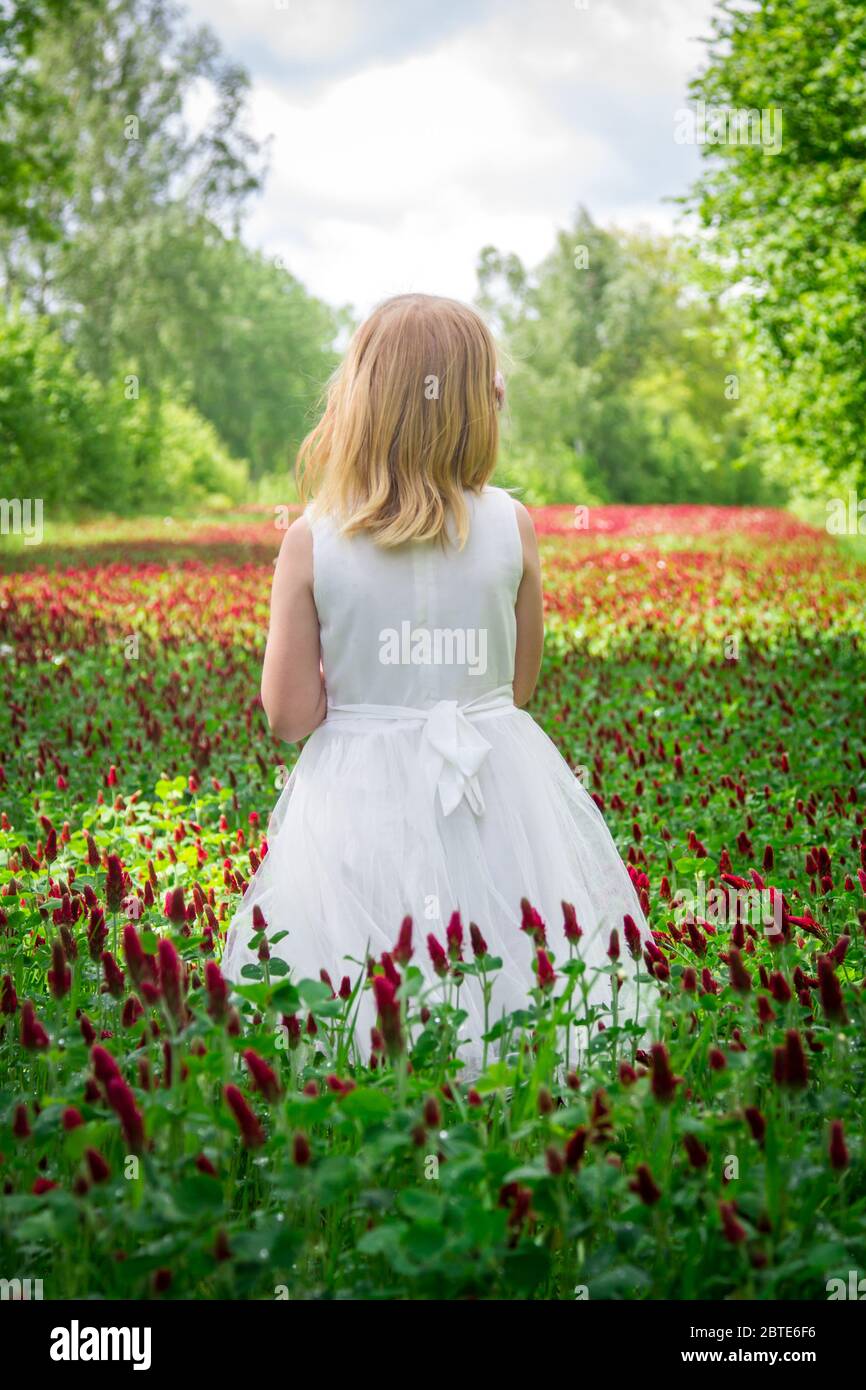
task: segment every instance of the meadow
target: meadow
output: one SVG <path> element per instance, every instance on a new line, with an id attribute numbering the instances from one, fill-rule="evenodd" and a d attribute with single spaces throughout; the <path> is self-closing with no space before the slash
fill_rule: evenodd
<path id="1" fill-rule="evenodd" d="M 533 904 L 525 903 L 526 1006 L 490 1038 L 502 1053 L 477 1079 L 463 1078 L 454 1046 L 463 977 L 496 972 L 477 925 L 453 917 L 433 943 L 434 983 L 417 966 L 431 952 L 427 922 L 392 923 L 394 951 L 336 980 L 295 980 L 269 951 L 267 923 L 260 923 L 260 962 L 233 993 L 219 971 L 226 923 L 267 847 L 267 817 L 297 752 L 269 736 L 257 692 L 277 527 L 259 512 L 190 524 L 160 520 L 63 531 L 3 556 L 0 593 L 0 1276 L 42 1278 L 45 1297 L 821 1299 L 866 1264 L 866 997 L 866 773 L 864 561 L 825 533 L 773 509 L 623 507 L 537 509 L 545 572 L 548 644 L 533 713 L 601 805 L 647 910 L 655 943 L 641 954 L 625 921 L 611 935 L 608 972 L 634 974 L 654 1007 L 649 1031 L 587 1008 L 579 923 L 571 921 L 568 959 L 553 958 Z M 360 990 L 374 990 L 379 1016 L 370 1066 L 354 1060 L 353 1017 Z M 749 909 L 756 895 L 773 910 L 769 923 Z"/>

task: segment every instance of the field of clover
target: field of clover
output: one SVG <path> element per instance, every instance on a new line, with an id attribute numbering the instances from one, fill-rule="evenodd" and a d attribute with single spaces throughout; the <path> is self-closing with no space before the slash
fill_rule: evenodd
<path id="1" fill-rule="evenodd" d="M 454 919 L 431 941 L 424 921 L 391 923 L 393 951 L 340 979 L 295 980 L 268 950 L 268 923 L 259 922 L 260 964 L 231 992 L 219 971 L 224 932 L 244 885 L 265 853 L 267 818 L 295 752 L 268 735 L 257 693 L 276 529 L 253 512 L 229 524 L 84 531 L 4 556 L 0 594 L 0 1278 L 42 1279 L 45 1297 L 437 1298 L 827 1298 L 827 1280 L 866 1273 L 866 979 L 866 564 L 829 537 L 775 511 L 613 507 L 540 509 L 549 626 L 544 671 L 532 711 L 603 808 L 648 914 L 655 942 L 641 954 L 628 919 L 612 933 L 606 968 L 614 978 L 636 973 L 655 1010 L 648 1034 L 585 1009 L 579 921 L 565 903 L 569 957 L 553 958 L 534 904 L 523 903 L 527 1002 L 495 1041 L 505 1055 L 467 1082 L 452 1049 L 463 977 L 497 970 L 484 945 L 485 924 Z M 373 991 L 379 1015 L 369 1067 L 353 1062 L 352 1023 L 360 989 Z"/>

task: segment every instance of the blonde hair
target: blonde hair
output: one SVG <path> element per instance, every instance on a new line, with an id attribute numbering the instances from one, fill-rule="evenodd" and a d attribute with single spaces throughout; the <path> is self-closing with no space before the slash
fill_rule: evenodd
<path id="1" fill-rule="evenodd" d="M 344 359 L 330 382 L 323 416 L 300 446 L 296 469 L 300 496 L 305 500 L 315 495 L 316 507 L 336 518 L 343 534 L 366 532 L 382 547 L 393 547 L 408 541 L 445 539 L 450 515 L 461 547 L 468 536 L 469 522 L 464 492 L 480 493 L 494 471 L 499 439 L 497 408 L 502 392 L 493 337 L 477 312 L 453 299 L 407 293 L 382 302 L 354 334 Z"/>

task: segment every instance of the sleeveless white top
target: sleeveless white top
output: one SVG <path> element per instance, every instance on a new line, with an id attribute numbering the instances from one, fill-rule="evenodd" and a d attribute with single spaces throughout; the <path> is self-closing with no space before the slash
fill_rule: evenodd
<path id="1" fill-rule="evenodd" d="M 454 543 L 423 542 L 386 550 L 364 535 L 344 537 L 328 517 L 317 519 L 314 506 L 306 508 L 314 545 L 314 595 L 320 623 L 322 656 L 329 706 L 375 704 L 425 708 L 444 699 L 464 704 L 513 683 L 516 634 L 515 601 L 523 570 L 523 553 L 514 502 L 508 492 L 489 486 L 480 495 L 466 494 L 470 523 L 469 537 L 461 550 Z"/>

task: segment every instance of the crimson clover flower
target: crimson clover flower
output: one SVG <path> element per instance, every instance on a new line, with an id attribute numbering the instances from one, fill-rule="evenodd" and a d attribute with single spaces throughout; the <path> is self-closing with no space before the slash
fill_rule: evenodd
<path id="1" fill-rule="evenodd" d="M 637 960 L 640 958 L 642 945 L 641 934 L 633 918 L 630 914 L 625 914 L 623 920 L 623 929 L 627 947 L 633 959 Z"/>
<path id="2" fill-rule="evenodd" d="M 12 1131 L 14 1137 L 22 1140 L 30 1137 L 32 1132 L 29 1122 L 27 1108 L 26 1104 L 22 1102 L 16 1105 L 13 1118 Z"/>
<path id="3" fill-rule="evenodd" d="M 744 1115 L 748 1124 L 753 1137 L 759 1146 L 763 1147 L 766 1131 L 766 1119 L 758 1107 L 754 1106 L 747 1106 L 744 1111 Z"/>
<path id="4" fill-rule="evenodd" d="M 438 1101 L 435 1096 L 428 1096 L 425 1101 L 424 1106 L 424 1120 L 426 1125 L 431 1128 L 437 1128 L 441 1122 L 441 1110 Z"/>
<path id="5" fill-rule="evenodd" d="M 132 923 L 127 923 L 124 927 L 122 935 L 124 956 L 130 976 L 138 990 L 146 980 L 155 983 L 156 973 L 154 959 L 144 951 L 138 931 Z"/>
<path id="6" fill-rule="evenodd" d="M 105 916 L 102 908 L 94 904 L 90 909 L 86 932 L 88 944 L 88 952 L 92 961 L 99 961 L 104 944 L 108 936 L 108 929 L 105 922 Z"/>
<path id="7" fill-rule="evenodd" d="M 101 958 L 106 990 L 113 998 L 121 998 L 124 992 L 125 982 L 124 975 L 111 952 L 106 950 L 102 954 Z"/>
<path id="8" fill-rule="evenodd" d="M 243 1053 L 243 1059 L 250 1073 L 253 1088 L 261 1093 L 268 1101 L 273 1102 L 277 1100 L 281 1093 L 281 1088 L 276 1075 L 267 1062 L 253 1048 L 248 1048 Z"/>
<path id="9" fill-rule="evenodd" d="M 29 1000 L 24 1003 L 21 1012 L 20 1037 L 21 1045 L 27 1050 L 40 1050 L 48 1047 L 50 1041 L 46 1030 L 36 1017 L 33 1003 Z"/>
<path id="10" fill-rule="evenodd" d="M 441 977 L 447 976 L 448 968 L 448 959 L 445 951 L 434 935 L 431 932 L 427 937 L 428 950 L 433 967 L 436 974 Z"/>
<path id="11" fill-rule="evenodd" d="M 805 1087 L 808 1082 L 808 1065 L 800 1036 L 796 1029 L 786 1030 L 784 1047 L 775 1050 L 774 1059 L 774 1079 L 778 1082 L 800 1088 Z"/>
<path id="12" fill-rule="evenodd" d="M 131 1152 L 138 1153 L 144 1146 L 144 1125 L 143 1118 L 136 1104 L 133 1093 L 128 1083 L 118 1074 L 108 1081 L 106 1088 L 109 1103 L 119 1118 L 124 1138 Z"/>
<path id="13" fill-rule="evenodd" d="M 135 994 L 130 994 L 124 1004 L 121 1017 L 122 1025 L 125 1029 L 131 1028 L 143 1015 L 144 1011 L 140 1001 Z"/>
<path id="14" fill-rule="evenodd" d="M 105 1088 L 111 1080 L 121 1076 L 117 1062 L 110 1052 L 97 1042 L 92 1046 L 90 1056 L 96 1078 Z"/>
<path id="15" fill-rule="evenodd" d="M 168 938 L 162 937 L 159 942 L 158 952 L 160 981 L 167 1008 L 177 1024 L 182 1026 L 186 1019 L 186 1009 L 183 996 L 184 991 L 183 970 L 182 964 L 175 946 Z"/>
<path id="16" fill-rule="evenodd" d="M 719 1210 L 722 1223 L 723 1233 L 726 1240 L 733 1244 L 739 1244 L 746 1240 L 747 1234 L 745 1229 L 736 1217 L 736 1208 L 734 1203 L 722 1201 L 719 1205 Z"/>
<path id="17" fill-rule="evenodd" d="M 72 973 L 66 962 L 66 957 L 62 942 L 56 938 L 51 944 L 52 966 L 47 972 L 47 978 L 50 990 L 55 999 L 59 1000 L 65 997 L 71 988 L 72 982 Z"/>
<path id="18" fill-rule="evenodd" d="M 545 925 L 539 913 L 530 903 L 528 899 L 523 897 L 520 904 L 522 917 L 521 924 L 521 930 L 534 939 L 537 946 L 542 947 L 546 946 L 546 930 Z"/>
<path id="19" fill-rule="evenodd" d="M 216 1022 L 222 1021 L 225 1017 L 228 1005 L 228 986 L 218 964 L 212 960 L 208 960 L 205 965 L 205 987 L 208 998 L 207 1009 L 208 1015 Z"/>
<path id="20" fill-rule="evenodd" d="M 539 987 L 546 992 L 554 987 L 557 977 L 551 961 L 546 950 L 539 946 L 536 955 L 536 971 Z"/>
<path id="21" fill-rule="evenodd" d="M 775 1000 L 779 1003 L 784 1005 L 790 1001 L 792 997 L 792 992 L 789 985 L 780 971 L 775 971 L 770 974 L 768 983 L 770 992 Z"/>
<path id="22" fill-rule="evenodd" d="M 166 891 L 164 901 L 164 914 L 172 924 L 179 926 L 185 925 L 186 919 L 186 908 L 182 886 L 177 886 Z"/>
<path id="23" fill-rule="evenodd" d="M 403 918 L 399 931 L 397 943 L 392 953 L 394 960 L 400 965 L 405 967 L 411 959 L 413 952 L 412 941 L 413 919 L 408 915 Z"/>
<path id="24" fill-rule="evenodd" d="M 450 959 L 455 962 L 462 962 L 463 930 L 460 912 L 454 910 L 446 928 L 447 953 Z"/>
<path id="25" fill-rule="evenodd" d="M 682 1078 L 674 1075 L 671 1070 L 667 1049 L 663 1043 L 656 1043 L 651 1047 L 652 1069 L 652 1075 L 651 1086 L 653 1095 L 659 1100 L 666 1102 L 672 1100 L 676 1093 L 676 1087 L 682 1082 Z"/>
<path id="26" fill-rule="evenodd" d="M 729 975 L 732 988 L 739 993 L 749 993 L 752 988 L 752 980 L 751 976 L 744 966 L 740 952 L 736 947 L 732 947 L 728 954 Z"/>
<path id="27" fill-rule="evenodd" d="M 653 1179 L 650 1169 L 645 1163 L 637 1166 L 635 1177 L 628 1184 L 629 1188 L 639 1197 L 642 1203 L 649 1206 L 655 1205 L 662 1198 L 662 1192 Z"/>
<path id="28" fill-rule="evenodd" d="M 471 922 L 469 927 L 470 937 L 473 953 L 476 958 L 483 958 L 487 953 L 488 947 L 485 939 L 476 923 Z"/>
<path id="29" fill-rule="evenodd" d="M 839 1171 L 848 1167 L 850 1159 L 845 1140 L 842 1120 L 831 1121 L 830 1132 L 829 1157 L 832 1168 Z"/>
<path id="30" fill-rule="evenodd" d="M 388 1053 L 392 1056 L 402 1051 L 403 1045 L 399 1004 L 396 997 L 396 987 L 393 981 L 382 975 L 376 975 L 373 980 L 373 988 L 381 1031 Z"/>
<path id="31" fill-rule="evenodd" d="M 224 1097 L 238 1125 L 243 1143 L 247 1148 L 254 1149 L 262 1146 L 265 1142 L 265 1136 L 261 1124 L 238 1087 L 233 1084 L 229 1084 L 224 1087 Z"/>
<path id="32" fill-rule="evenodd" d="M 106 870 L 105 893 L 107 908 L 112 912 L 120 911 L 125 891 L 125 877 L 120 858 L 115 854 L 108 854 L 106 862 Z"/>
<path id="33" fill-rule="evenodd" d="M 383 952 L 381 959 L 381 964 L 385 977 L 393 986 L 395 990 L 401 985 L 401 977 L 395 966 L 391 953 Z"/>
<path id="34" fill-rule="evenodd" d="M 95 1184 L 107 1181 L 110 1176 L 110 1168 L 102 1153 L 89 1146 L 85 1151 L 85 1157 L 91 1179 Z"/>
<path id="35" fill-rule="evenodd" d="M 847 1013 L 845 1007 L 840 983 L 834 970 L 833 963 L 829 956 L 821 954 L 818 958 L 817 964 L 820 996 L 823 1009 L 827 1018 L 843 1023 L 847 1022 Z"/>
<path id="36" fill-rule="evenodd" d="M 8 973 L 3 976 L 2 985 L 0 989 L 0 1012 L 8 1016 L 13 1015 L 18 1009 L 18 999 L 13 979 Z"/>
<path id="37" fill-rule="evenodd" d="M 697 1169 L 706 1167 L 709 1161 L 709 1152 L 696 1136 L 687 1132 L 683 1137 L 683 1141 L 691 1166 Z"/>
<path id="38" fill-rule="evenodd" d="M 583 932 L 579 925 L 574 905 L 563 900 L 561 904 L 564 918 L 563 929 L 565 937 L 569 942 L 576 943 L 581 939 Z"/>

